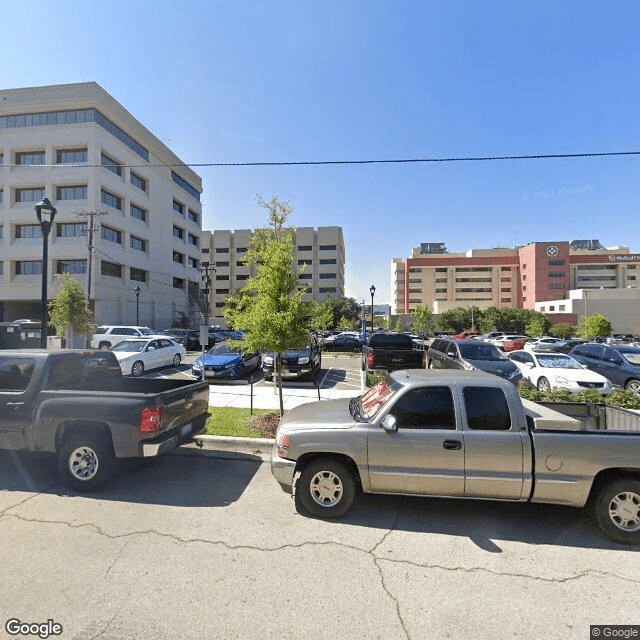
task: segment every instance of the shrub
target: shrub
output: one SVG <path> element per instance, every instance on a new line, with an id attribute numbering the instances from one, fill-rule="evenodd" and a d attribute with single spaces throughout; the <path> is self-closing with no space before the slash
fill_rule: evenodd
<path id="1" fill-rule="evenodd" d="M 624 389 L 618 389 L 604 397 L 604 401 L 607 405 L 630 409 L 636 409 L 640 408 L 640 400 L 630 392 Z"/>
<path id="2" fill-rule="evenodd" d="M 388 374 L 384 371 L 376 371 L 374 372 L 368 372 L 366 378 L 366 386 L 371 387 L 373 386 L 385 378 Z"/>
<path id="3" fill-rule="evenodd" d="M 602 404 L 604 401 L 604 396 L 600 393 L 592 389 L 588 390 L 582 391 L 575 395 L 575 399 L 577 402 L 590 403 Z"/>
<path id="4" fill-rule="evenodd" d="M 538 401 L 542 400 L 543 396 L 541 392 L 529 383 L 525 382 L 520 385 L 518 389 L 520 396 L 528 400 L 534 401 Z"/>
<path id="5" fill-rule="evenodd" d="M 571 402 L 575 400 L 575 396 L 569 391 L 565 389 L 561 389 L 557 390 L 551 391 L 545 394 L 545 399 L 552 402 Z"/>

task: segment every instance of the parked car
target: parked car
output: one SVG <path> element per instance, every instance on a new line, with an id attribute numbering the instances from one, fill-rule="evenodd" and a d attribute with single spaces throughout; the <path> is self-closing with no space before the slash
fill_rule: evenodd
<path id="1" fill-rule="evenodd" d="M 504 354 L 494 345 L 475 340 L 460 340 L 439 338 L 433 342 L 427 353 L 427 365 L 429 369 L 453 369 L 479 371 L 495 374 L 515 384 L 521 380 L 522 376 L 517 366 L 506 358 Z"/>
<path id="2" fill-rule="evenodd" d="M 314 381 L 319 375 L 321 368 L 321 361 L 322 355 L 320 342 L 318 337 L 315 333 L 311 333 L 308 344 L 303 347 L 289 350 L 283 353 L 281 357 L 281 374 L 282 378 L 292 379 L 303 379 Z M 265 380 L 269 381 L 273 379 L 274 369 L 275 354 L 271 353 L 265 353 L 262 357 L 264 376 Z"/>
<path id="3" fill-rule="evenodd" d="M 604 393 L 609 393 L 613 390 L 613 386 L 609 380 L 603 376 L 586 368 L 569 355 L 558 353 L 543 353 L 520 350 L 510 353 L 508 357 L 519 369 L 524 379 L 544 393 L 555 390 L 565 389 L 573 393 L 591 389 Z"/>
<path id="4" fill-rule="evenodd" d="M 185 346 L 168 337 L 156 336 L 142 338 L 131 338 L 123 340 L 111 349 L 119 363 L 123 375 L 141 376 L 145 371 L 170 365 L 177 367 L 186 356 Z"/>
<path id="5" fill-rule="evenodd" d="M 603 375 L 615 385 L 626 388 L 633 393 L 636 397 L 640 398 L 640 348 L 628 345 L 609 346 L 604 344 L 594 343 L 587 343 L 575 346 L 569 354 L 589 369 Z"/>
<path id="6" fill-rule="evenodd" d="M 477 372 L 395 371 L 361 396 L 303 404 L 287 412 L 279 424 L 271 457 L 271 472 L 283 490 L 294 494 L 297 507 L 315 516 L 330 518 L 346 514 L 361 488 L 364 493 L 401 494 L 558 504 L 575 507 L 591 506 L 598 526 L 608 537 L 625 544 L 640 544 L 640 484 L 636 478 L 640 462 L 640 420 L 634 415 L 627 431 L 594 430 L 580 420 L 520 399 L 514 386 L 497 377 Z"/>
<path id="7" fill-rule="evenodd" d="M 90 344 L 93 349 L 109 349 L 125 339 L 135 337 L 145 337 L 155 335 L 158 333 L 151 328 L 142 326 L 104 325 L 98 327 L 91 338 Z"/>
<path id="8" fill-rule="evenodd" d="M 514 348 L 506 349 L 505 345 L 509 343 L 521 343 L 523 346 L 529 339 L 529 337 L 517 334 L 503 334 L 501 337 L 495 338 L 491 340 L 491 343 L 500 348 L 506 351 L 509 350 L 515 350 Z M 521 346 L 515 348 L 523 348 Z"/>
<path id="9" fill-rule="evenodd" d="M 416 368 L 423 368 L 425 364 L 425 353 L 423 349 L 416 349 L 410 335 L 399 333 L 377 332 L 370 336 L 367 343 L 362 348 L 362 354 L 361 367 L 363 371 L 378 369 L 390 370 Z"/>
<path id="10" fill-rule="evenodd" d="M 495 331 L 497 332 L 489 332 L 481 335 L 480 338 L 485 341 L 490 342 L 494 340 L 494 339 L 498 339 L 505 335 L 505 333 L 503 332 L 499 332 Z"/>
<path id="11" fill-rule="evenodd" d="M 238 348 L 232 346 L 226 341 L 222 341 L 207 350 L 204 357 L 205 378 L 228 379 L 237 379 L 242 378 L 259 367 L 261 360 L 259 351 L 245 352 Z M 194 377 L 198 379 L 202 378 L 203 357 L 199 356 L 194 362 L 191 372 Z"/>
<path id="12" fill-rule="evenodd" d="M 562 343 L 556 346 L 555 351 L 558 352 L 567 354 L 576 346 L 584 343 L 587 341 L 580 339 L 565 339 Z"/>
<path id="13" fill-rule="evenodd" d="M 161 333 L 172 338 L 176 341 L 184 345 L 186 350 L 191 351 L 201 348 L 199 334 L 199 332 L 195 330 L 172 328 L 170 328 Z"/>
<path id="14" fill-rule="evenodd" d="M 524 346 L 529 339 L 525 337 L 514 337 L 514 339 L 508 340 L 502 343 L 500 348 L 505 352 L 509 352 L 521 349 L 523 349 Z"/>
<path id="15" fill-rule="evenodd" d="M 321 348 L 325 351 L 340 352 L 352 352 L 359 353 L 362 349 L 362 341 L 355 335 L 340 334 L 334 337 L 332 340 L 324 341 Z"/>
<path id="16" fill-rule="evenodd" d="M 453 336 L 454 339 L 467 339 L 477 335 L 477 332 L 473 330 L 466 330 L 468 331 L 463 331 L 459 334 Z"/>
<path id="17" fill-rule="evenodd" d="M 528 351 L 545 352 L 553 352 L 555 349 L 563 344 L 564 340 L 552 337 L 540 337 L 542 338 L 533 339 L 526 342 L 523 348 Z"/>

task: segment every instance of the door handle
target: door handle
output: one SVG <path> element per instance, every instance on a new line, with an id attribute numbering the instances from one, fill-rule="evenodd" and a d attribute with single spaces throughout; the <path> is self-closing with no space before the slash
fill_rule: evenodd
<path id="1" fill-rule="evenodd" d="M 8 407 L 19 407 L 24 405 L 24 402 L 8 402 L 6 403 Z"/>
<path id="2" fill-rule="evenodd" d="M 462 449 L 462 445 L 461 441 L 457 440 L 445 440 L 443 443 L 443 448 L 449 450 L 458 450 Z"/>

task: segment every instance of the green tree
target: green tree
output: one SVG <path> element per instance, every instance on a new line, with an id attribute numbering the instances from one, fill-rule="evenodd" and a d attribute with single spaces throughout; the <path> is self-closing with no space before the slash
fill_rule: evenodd
<path id="1" fill-rule="evenodd" d="M 446 310 L 439 316 L 438 323 L 444 330 L 449 330 L 458 333 L 471 328 L 471 310 L 468 308 L 457 307 L 457 308 Z M 475 320 L 475 311 L 474 313 L 474 322 Z"/>
<path id="2" fill-rule="evenodd" d="M 255 230 L 245 258 L 247 264 L 255 266 L 256 275 L 248 279 L 246 285 L 225 305 L 224 313 L 231 327 L 245 330 L 243 347 L 249 351 L 262 350 L 275 354 L 274 371 L 279 388 L 280 414 L 284 414 L 281 375 L 281 356 L 286 350 L 307 345 L 309 338 L 309 307 L 301 300 L 307 289 L 299 285 L 299 272 L 294 266 L 295 248 L 293 228 L 283 226 L 292 210 L 290 202 L 281 202 L 275 194 L 268 203 L 258 196 L 258 205 L 268 210 L 268 227 Z"/>
<path id="3" fill-rule="evenodd" d="M 565 339 L 571 338 L 576 332 L 577 328 L 567 323 L 560 323 L 552 326 L 549 330 L 549 334 L 552 336 Z"/>
<path id="4" fill-rule="evenodd" d="M 328 298 L 325 302 L 330 309 L 333 316 L 331 327 L 336 328 L 345 324 L 340 322 L 344 319 L 350 321 L 349 326 L 356 326 L 359 322 L 362 311 L 361 305 L 355 299 L 343 297 L 345 298 L 334 299 Z"/>
<path id="5" fill-rule="evenodd" d="M 310 304 L 310 325 L 314 330 L 323 331 L 333 327 L 333 315 L 331 307 L 325 300 L 321 302 L 314 302 Z"/>
<path id="6" fill-rule="evenodd" d="M 55 278 L 60 285 L 60 289 L 48 306 L 50 321 L 56 332 L 56 336 L 63 337 L 67 326 L 71 326 L 74 332 L 88 336 L 92 334 L 95 327 L 93 314 L 87 307 L 82 286 L 68 274 L 59 274 Z"/>
<path id="7" fill-rule="evenodd" d="M 587 339 L 598 337 L 606 337 L 610 335 L 612 330 L 611 322 L 603 314 L 595 313 L 594 314 L 584 315 L 580 320 L 577 332 L 580 338 Z"/>
<path id="8" fill-rule="evenodd" d="M 531 316 L 529 320 L 525 326 L 525 334 L 531 337 L 539 337 L 545 335 L 549 324 L 549 320 L 543 314 L 539 314 L 536 316 Z"/>
<path id="9" fill-rule="evenodd" d="M 395 331 L 398 333 L 402 333 L 404 330 L 403 326 L 400 320 L 397 320 L 395 326 Z"/>
<path id="10" fill-rule="evenodd" d="M 418 304 L 412 313 L 413 321 L 411 328 L 418 333 L 423 334 L 430 334 L 433 332 L 435 323 L 434 324 L 432 309 L 426 305 Z"/>

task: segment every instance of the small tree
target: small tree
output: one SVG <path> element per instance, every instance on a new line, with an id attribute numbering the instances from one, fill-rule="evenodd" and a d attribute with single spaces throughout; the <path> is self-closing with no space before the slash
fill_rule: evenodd
<path id="1" fill-rule="evenodd" d="M 428 334 L 432 333 L 434 329 L 434 325 L 432 309 L 426 305 L 418 304 L 412 313 L 414 321 L 411 325 L 411 328 L 418 333 L 423 334 Z"/>
<path id="2" fill-rule="evenodd" d="M 56 332 L 56 336 L 63 337 L 67 326 L 71 326 L 74 332 L 87 336 L 91 335 L 95 326 L 92 312 L 87 308 L 82 286 L 77 281 L 67 274 L 62 273 L 56 276 L 60 289 L 48 306 L 50 321 Z"/>
<path id="3" fill-rule="evenodd" d="M 527 336 L 534 337 L 539 337 L 545 335 L 549 324 L 549 320 L 542 314 L 537 314 L 536 316 L 532 316 L 529 320 L 525 326 L 525 332 Z"/>
<path id="4" fill-rule="evenodd" d="M 281 375 L 281 354 L 290 348 L 301 347 L 308 343 L 309 337 L 308 319 L 309 313 L 308 305 L 301 300 L 307 289 L 299 285 L 299 272 L 294 266 L 295 249 L 293 229 L 283 226 L 293 208 L 289 202 L 281 202 L 275 194 L 268 203 L 258 196 L 258 205 L 268 210 L 269 227 L 255 230 L 245 259 L 246 263 L 255 266 L 257 272 L 224 308 L 224 313 L 231 327 L 245 331 L 243 346 L 250 351 L 261 350 L 274 353 L 274 375 L 279 387 L 280 415 L 284 414 Z"/>
<path id="5" fill-rule="evenodd" d="M 572 337 L 576 332 L 576 327 L 573 326 L 567 323 L 558 323 L 560 324 L 554 325 L 550 328 L 549 333 L 552 336 L 564 339 L 568 339 Z"/>
<path id="6" fill-rule="evenodd" d="M 398 319 L 396 322 L 395 327 L 395 331 L 398 333 L 402 333 L 404 330 L 403 326 L 400 320 Z"/>
<path id="7" fill-rule="evenodd" d="M 310 323 L 312 328 L 318 331 L 323 331 L 328 329 L 332 326 L 333 320 L 333 314 L 330 306 L 325 303 L 327 302 L 311 302 L 310 312 L 311 318 Z"/>
<path id="8" fill-rule="evenodd" d="M 606 337 L 610 335 L 612 330 L 612 326 L 610 321 L 603 314 L 595 313 L 596 314 L 584 315 L 580 320 L 577 334 L 584 339 L 589 339 L 599 337 Z"/>

